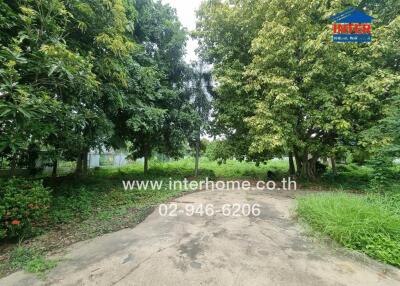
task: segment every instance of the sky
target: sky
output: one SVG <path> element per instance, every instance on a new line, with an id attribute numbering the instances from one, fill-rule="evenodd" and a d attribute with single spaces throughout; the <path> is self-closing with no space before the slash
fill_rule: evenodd
<path id="1" fill-rule="evenodd" d="M 194 30 L 196 26 L 196 16 L 195 12 L 199 7 L 202 0 L 162 0 L 163 3 L 168 3 L 172 7 L 177 10 L 177 14 L 181 23 L 185 27 L 190 31 Z M 194 39 L 189 39 L 187 43 L 187 54 L 185 59 L 188 63 L 192 61 L 197 60 L 197 57 L 195 53 L 195 49 L 197 48 L 197 41 L 193 40 Z"/>

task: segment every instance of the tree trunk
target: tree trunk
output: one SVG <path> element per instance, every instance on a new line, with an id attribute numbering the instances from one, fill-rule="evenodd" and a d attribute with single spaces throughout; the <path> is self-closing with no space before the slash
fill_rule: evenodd
<path id="1" fill-rule="evenodd" d="M 337 173 L 336 160 L 334 156 L 331 156 L 330 161 L 331 159 L 331 165 L 333 174 L 335 174 L 336 176 Z"/>
<path id="2" fill-rule="evenodd" d="M 144 157 L 144 174 L 147 174 L 148 172 L 148 157 L 150 157 L 146 154 Z"/>
<path id="3" fill-rule="evenodd" d="M 308 169 L 308 178 L 311 180 L 315 180 L 317 177 L 316 163 L 319 157 L 315 156 L 308 161 L 309 166 Z"/>
<path id="4" fill-rule="evenodd" d="M 301 175 L 299 175 L 303 178 L 307 179 L 308 177 L 309 172 L 308 169 L 309 166 L 308 161 L 308 153 L 304 152 L 306 153 L 303 155 L 301 160 L 302 164 Z"/>
<path id="5" fill-rule="evenodd" d="M 57 176 L 57 173 L 58 161 L 56 158 L 55 160 L 53 160 L 52 173 L 52 177 L 54 180 Z"/>
<path id="6" fill-rule="evenodd" d="M 196 139 L 195 154 L 195 177 L 198 177 L 199 171 L 199 165 L 200 149 L 200 131 Z"/>
<path id="7" fill-rule="evenodd" d="M 80 176 L 82 175 L 83 159 L 82 154 L 81 152 L 78 156 L 76 164 L 75 175 Z"/>
<path id="8" fill-rule="evenodd" d="M 15 177 L 16 173 L 17 157 L 14 153 L 11 160 L 10 172 L 10 176 L 12 177 Z"/>
<path id="9" fill-rule="evenodd" d="M 296 164 L 296 174 L 297 176 L 301 176 L 302 166 L 302 160 L 298 153 L 298 152 L 295 151 L 294 153 Z"/>
<path id="10" fill-rule="evenodd" d="M 293 157 L 293 153 L 291 152 L 289 152 L 289 174 L 291 177 L 295 175 L 295 167 Z"/>
<path id="11" fill-rule="evenodd" d="M 317 176 L 316 163 L 318 159 L 318 156 L 314 156 L 310 159 L 308 159 L 308 153 L 304 153 L 304 154 L 301 159 L 301 165 L 302 165 L 300 177 L 301 177 L 307 180 L 311 180 L 311 181 L 315 180 Z"/>
<path id="12" fill-rule="evenodd" d="M 82 153 L 82 169 L 83 175 L 86 175 L 88 171 L 88 152 L 86 151 Z"/>

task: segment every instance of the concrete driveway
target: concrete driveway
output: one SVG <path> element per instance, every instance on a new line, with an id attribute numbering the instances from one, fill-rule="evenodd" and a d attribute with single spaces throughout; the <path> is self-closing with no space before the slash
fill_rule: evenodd
<path id="1" fill-rule="evenodd" d="M 14 285 L 22 286 L 47 285 L 172 285 L 307 285 L 363 285 L 400 285 L 400 271 L 392 267 L 383 265 L 359 255 L 351 255 L 342 249 L 334 250 L 317 242 L 313 242 L 303 234 L 301 228 L 290 215 L 294 202 L 292 192 L 252 191 L 238 191 L 197 192 L 175 200 L 178 205 L 178 216 L 160 216 L 157 208 L 143 223 L 132 229 L 127 229 L 74 245 L 68 249 L 68 253 L 55 269 L 49 273 L 45 281 L 36 278 L 32 275 L 19 272 L 0 280 L 1 286 Z M 212 216 L 189 216 L 179 213 L 189 204 L 210 204 L 217 210 L 224 204 L 251 204 L 258 203 L 261 207 L 261 213 L 258 217 L 253 215 L 234 217 L 218 213 Z"/>

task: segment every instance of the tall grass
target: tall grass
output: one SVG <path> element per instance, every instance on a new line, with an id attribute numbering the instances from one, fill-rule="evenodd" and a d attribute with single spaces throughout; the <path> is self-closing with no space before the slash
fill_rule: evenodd
<path id="1" fill-rule="evenodd" d="M 400 207 L 400 199 L 398 195 L 393 196 L 389 195 L 385 196 L 372 195 L 364 196 L 342 193 L 326 193 L 305 196 L 298 198 L 297 211 L 299 217 L 311 226 L 314 230 L 330 237 L 341 244 L 351 249 L 360 251 L 372 257 L 392 265 L 400 266 L 400 215 L 398 211 Z"/>

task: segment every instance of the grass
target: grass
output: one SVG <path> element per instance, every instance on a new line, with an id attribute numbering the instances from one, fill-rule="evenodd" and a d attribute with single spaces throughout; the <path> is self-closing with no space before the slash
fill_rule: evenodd
<path id="1" fill-rule="evenodd" d="M 224 164 L 219 165 L 215 162 L 203 160 L 205 162 L 201 162 L 211 169 L 214 170 L 216 177 L 220 178 L 233 179 L 237 178 L 267 180 L 267 172 L 270 171 L 274 173 L 276 177 L 283 177 L 287 175 L 288 167 L 288 162 L 284 160 L 271 160 L 266 164 L 262 164 L 257 167 L 255 163 L 249 162 L 241 162 L 233 160 L 229 160 Z"/>
<path id="2" fill-rule="evenodd" d="M 400 196 L 397 194 L 386 194 L 382 196 L 377 194 L 363 195 L 357 195 L 340 192 L 341 193 L 326 193 L 310 195 L 298 198 L 297 212 L 299 217 L 319 233 L 328 236 L 348 248 L 362 252 L 373 258 L 395 266 L 400 266 Z"/>

